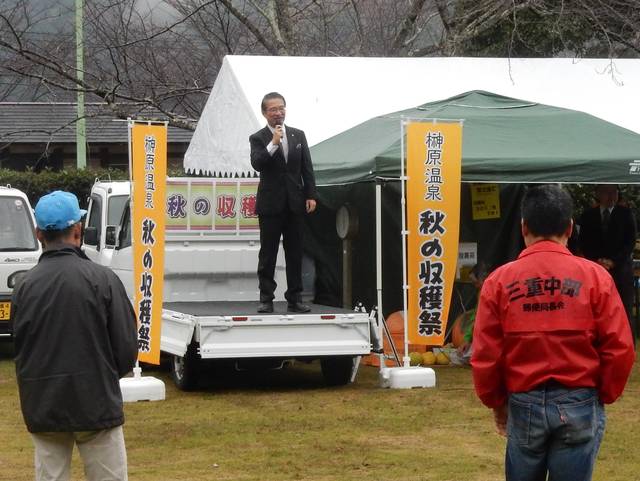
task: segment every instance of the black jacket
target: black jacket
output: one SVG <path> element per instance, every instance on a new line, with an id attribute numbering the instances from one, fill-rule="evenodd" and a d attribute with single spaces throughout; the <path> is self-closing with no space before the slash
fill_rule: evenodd
<path id="1" fill-rule="evenodd" d="M 48 248 L 42 255 L 37 265 L 26 274 L 13 293 L 11 325 L 14 334 L 16 371 L 24 420 L 30 432 L 68 432 L 106 429 L 124 424 L 124 418 L 119 379 L 131 370 L 137 357 L 137 335 L 135 315 L 122 283 L 112 271 L 89 260 L 80 249 L 69 245 L 61 244 Z"/>
<path id="2" fill-rule="evenodd" d="M 586 210 L 579 221 L 580 226 L 579 235 L 579 246 L 584 256 L 588 259 L 595 261 L 600 258 L 607 258 L 614 261 L 615 266 L 611 273 L 614 279 L 618 276 L 632 276 L 632 256 L 636 238 L 636 226 L 632 211 L 627 207 L 615 206 L 611 212 L 606 232 L 602 225 L 600 208 L 596 207 Z"/>
<path id="3" fill-rule="evenodd" d="M 272 141 L 273 135 L 267 126 L 250 136 L 251 158 L 251 163 L 254 169 L 260 173 L 260 180 L 257 193 L 256 206 L 256 214 L 261 215 L 273 215 L 282 213 L 287 207 L 294 213 L 305 213 L 305 199 L 317 199 L 315 180 L 309 149 L 304 132 L 287 125 L 285 129 L 288 143 L 288 153 L 286 162 L 280 147 L 271 156 L 265 148 Z"/>

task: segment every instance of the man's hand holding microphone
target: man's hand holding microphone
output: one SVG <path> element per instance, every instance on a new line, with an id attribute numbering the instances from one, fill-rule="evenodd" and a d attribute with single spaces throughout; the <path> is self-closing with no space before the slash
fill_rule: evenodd
<path id="1" fill-rule="evenodd" d="M 277 123 L 275 127 L 272 140 L 272 144 L 275 145 L 281 145 L 281 140 L 283 136 L 284 132 L 283 130 L 282 123 Z"/>

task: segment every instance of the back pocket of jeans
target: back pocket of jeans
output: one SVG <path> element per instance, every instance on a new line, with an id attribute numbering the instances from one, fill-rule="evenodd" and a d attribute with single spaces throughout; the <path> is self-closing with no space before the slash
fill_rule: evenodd
<path id="1" fill-rule="evenodd" d="M 560 417 L 562 434 L 562 438 L 566 444 L 579 444 L 588 442 L 593 439 L 596 431 L 597 424 L 596 409 L 597 397 L 595 395 L 584 401 L 557 405 Z"/>
<path id="2" fill-rule="evenodd" d="M 529 435 L 531 420 L 531 405 L 528 403 L 522 403 L 514 400 L 512 395 L 509 400 L 509 407 L 507 425 L 507 430 L 509 438 L 519 445 L 527 445 L 529 442 Z"/>

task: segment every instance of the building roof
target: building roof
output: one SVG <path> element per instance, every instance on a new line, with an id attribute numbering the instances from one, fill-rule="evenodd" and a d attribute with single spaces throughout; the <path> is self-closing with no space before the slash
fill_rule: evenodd
<path id="1" fill-rule="evenodd" d="M 0 102 L 0 143 L 76 143 L 76 103 L 66 102 Z M 128 142 L 127 121 L 117 120 L 116 115 L 103 103 L 85 103 L 85 110 L 87 143 L 124 143 Z M 169 126 L 168 133 L 168 143 L 188 143 L 193 135 L 192 131 Z M 140 106 L 131 104 L 132 117 L 156 120 L 164 120 L 163 116 L 157 111 L 141 110 Z"/>

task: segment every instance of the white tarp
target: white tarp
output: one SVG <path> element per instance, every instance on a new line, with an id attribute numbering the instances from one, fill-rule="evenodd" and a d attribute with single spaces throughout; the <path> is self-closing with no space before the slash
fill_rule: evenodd
<path id="1" fill-rule="evenodd" d="M 264 93 L 278 90 L 287 100 L 286 124 L 305 130 L 310 147 L 375 116 L 450 97 L 471 90 L 484 90 L 502 95 L 585 112 L 634 131 L 640 134 L 640 59 L 516 59 L 494 58 L 373 58 L 326 57 L 226 56 L 185 156 L 184 169 L 191 172 L 222 173 L 251 173 L 248 136 L 266 124 L 259 107 Z"/>

